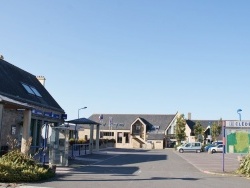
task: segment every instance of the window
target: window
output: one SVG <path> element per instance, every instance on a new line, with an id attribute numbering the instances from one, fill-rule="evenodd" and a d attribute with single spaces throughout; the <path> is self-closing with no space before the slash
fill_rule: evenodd
<path id="1" fill-rule="evenodd" d="M 104 135 L 102 136 L 114 136 L 114 132 L 102 132 L 100 133 Z"/>
<path id="2" fill-rule="evenodd" d="M 190 147 L 192 145 L 189 143 L 184 146 L 186 147 Z"/>
<path id="3" fill-rule="evenodd" d="M 43 97 L 41 95 L 37 90 L 37 89 L 24 83 L 22 83 L 22 85 L 28 93 L 39 97 Z"/>
<path id="4" fill-rule="evenodd" d="M 118 132 L 117 137 L 117 143 L 122 143 L 122 136 L 123 136 L 122 132 Z"/>
<path id="5" fill-rule="evenodd" d="M 34 87 L 30 86 L 31 90 L 35 93 L 36 96 L 43 97 L 41 95 Z"/>
<path id="6" fill-rule="evenodd" d="M 28 85 L 22 83 L 23 87 L 25 88 L 27 92 L 34 95 L 34 93 Z"/>
<path id="7" fill-rule="evenodd" d="M 125 143 L 129 143 L 129 133 L 124 133 L 125 141 Z"/>

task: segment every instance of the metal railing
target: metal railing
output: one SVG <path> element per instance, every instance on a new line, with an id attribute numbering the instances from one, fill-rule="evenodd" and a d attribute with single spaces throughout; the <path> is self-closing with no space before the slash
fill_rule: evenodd
<path id="1" fill-rule="evenodd" d="M 86 155 L 88 150 L 89 150 L 89 144 L 72 144 L 69 148 L 70 151 L 71 149 L 71 157 L 73 158 L 77 156 Z"/>

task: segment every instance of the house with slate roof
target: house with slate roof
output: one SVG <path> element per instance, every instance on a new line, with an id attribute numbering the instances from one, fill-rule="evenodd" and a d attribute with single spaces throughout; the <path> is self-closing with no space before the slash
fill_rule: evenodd
<path id="1" fill-rule="evenodd" d="M 191 114 L 189 114 L 189 116 L 187 120 L 186 121 L 186 137 L 187 135 L 186 141 L 189 142 L 193 142 L 195 141 L 194 128 L 195 125 L 198 121 L 201 124 L 204 130 L 204 142 L 206 143 L 210 143 L 212 141 L 211 134 L 211 128 L 212 124 L 219 124 L 219 120 L 191 120 Z M 220 135 L 218 139 L 218 140 L 222 140 L 222 135 Z"/>
<path id="2" fill-rule="evenodd" d="M 89 117 L 90 120 L 97 122 L 101 124 L 99 131 L 100 139 L 114 139 L 116 142 L 116 148 L 134 148 L 157 149 L 162 149 L 165 147 L 168 135 L 174 135 L 176 120 L 178 113 L 174 114 L 165 115 L 143 114 L 94 114 Z M 79 131 L 79 138 L 82 139 L 88 140 L 90 136 L 90 131 L 89 126 L 84 125 L 84 131 Z M 93 138 L 96 139 L 96 137 Z"/>
<path id="3" fill-rule="evenodd" d="M 53 126 L 57 126 L 64 122 L 65 114 L 64 110 L 61 107 L 45 88 L 43 84 L 45 80 L 44 77 L 37 77 L 28 72 L 17 67 L 2 59 L 0 59 L 0 142 L 1 148 L 7 144 L 7 136 L 10 135 L 13 139 L 17 139 L 20 143 L 22 152 L 27 152 L 28 148 L 27 143 L 30 137 L 32 137 L 32 146 L 40 147 L 42 143 L 41 132 L 41 128 L 45 123 L 49 123 Z M 42 79 L 43 82 L 41 82 L 37 79 Z"/>

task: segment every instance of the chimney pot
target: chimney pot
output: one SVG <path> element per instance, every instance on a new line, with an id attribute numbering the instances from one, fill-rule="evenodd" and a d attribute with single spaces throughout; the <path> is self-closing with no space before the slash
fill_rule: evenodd
<path id="1" fill-rule="evenodd" d="M 45 87 L 45 80 L 46 80 L 44 76 L 36 76 L 36 77 L 43 86 Z"/>

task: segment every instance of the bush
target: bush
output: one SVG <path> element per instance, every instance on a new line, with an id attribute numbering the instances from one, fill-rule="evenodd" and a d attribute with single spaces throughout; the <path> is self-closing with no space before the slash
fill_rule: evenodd
<path id="1" fill-rule="evenodd" d="M 69 143 L 71 147 L 74 143 L 75 145 L 75 140 L 76 139 L 72 138 L 68 140 L 70 141 L 69 142 Z"/>
<path id="2" fill-rule="evenodd" d="M 17 150 L 14 150 L 10 152 L 4 155 L 0 158 L 0 182 L 32 182 L 42 180 L 44 180 L 52 177 L 56 175 L 55 174 L 50 167 L 45 167 L 42 165 L 37 164 L 34 159 L 31 158 Z"/>
<path id="3" fill-rule="evenodd" d="M 243 158 L 240 164 L 240 166 L 237 170 L 236 173 L 247 176 L 248 177 L 250 177 L 250 154 L 249 154 Z"/>

